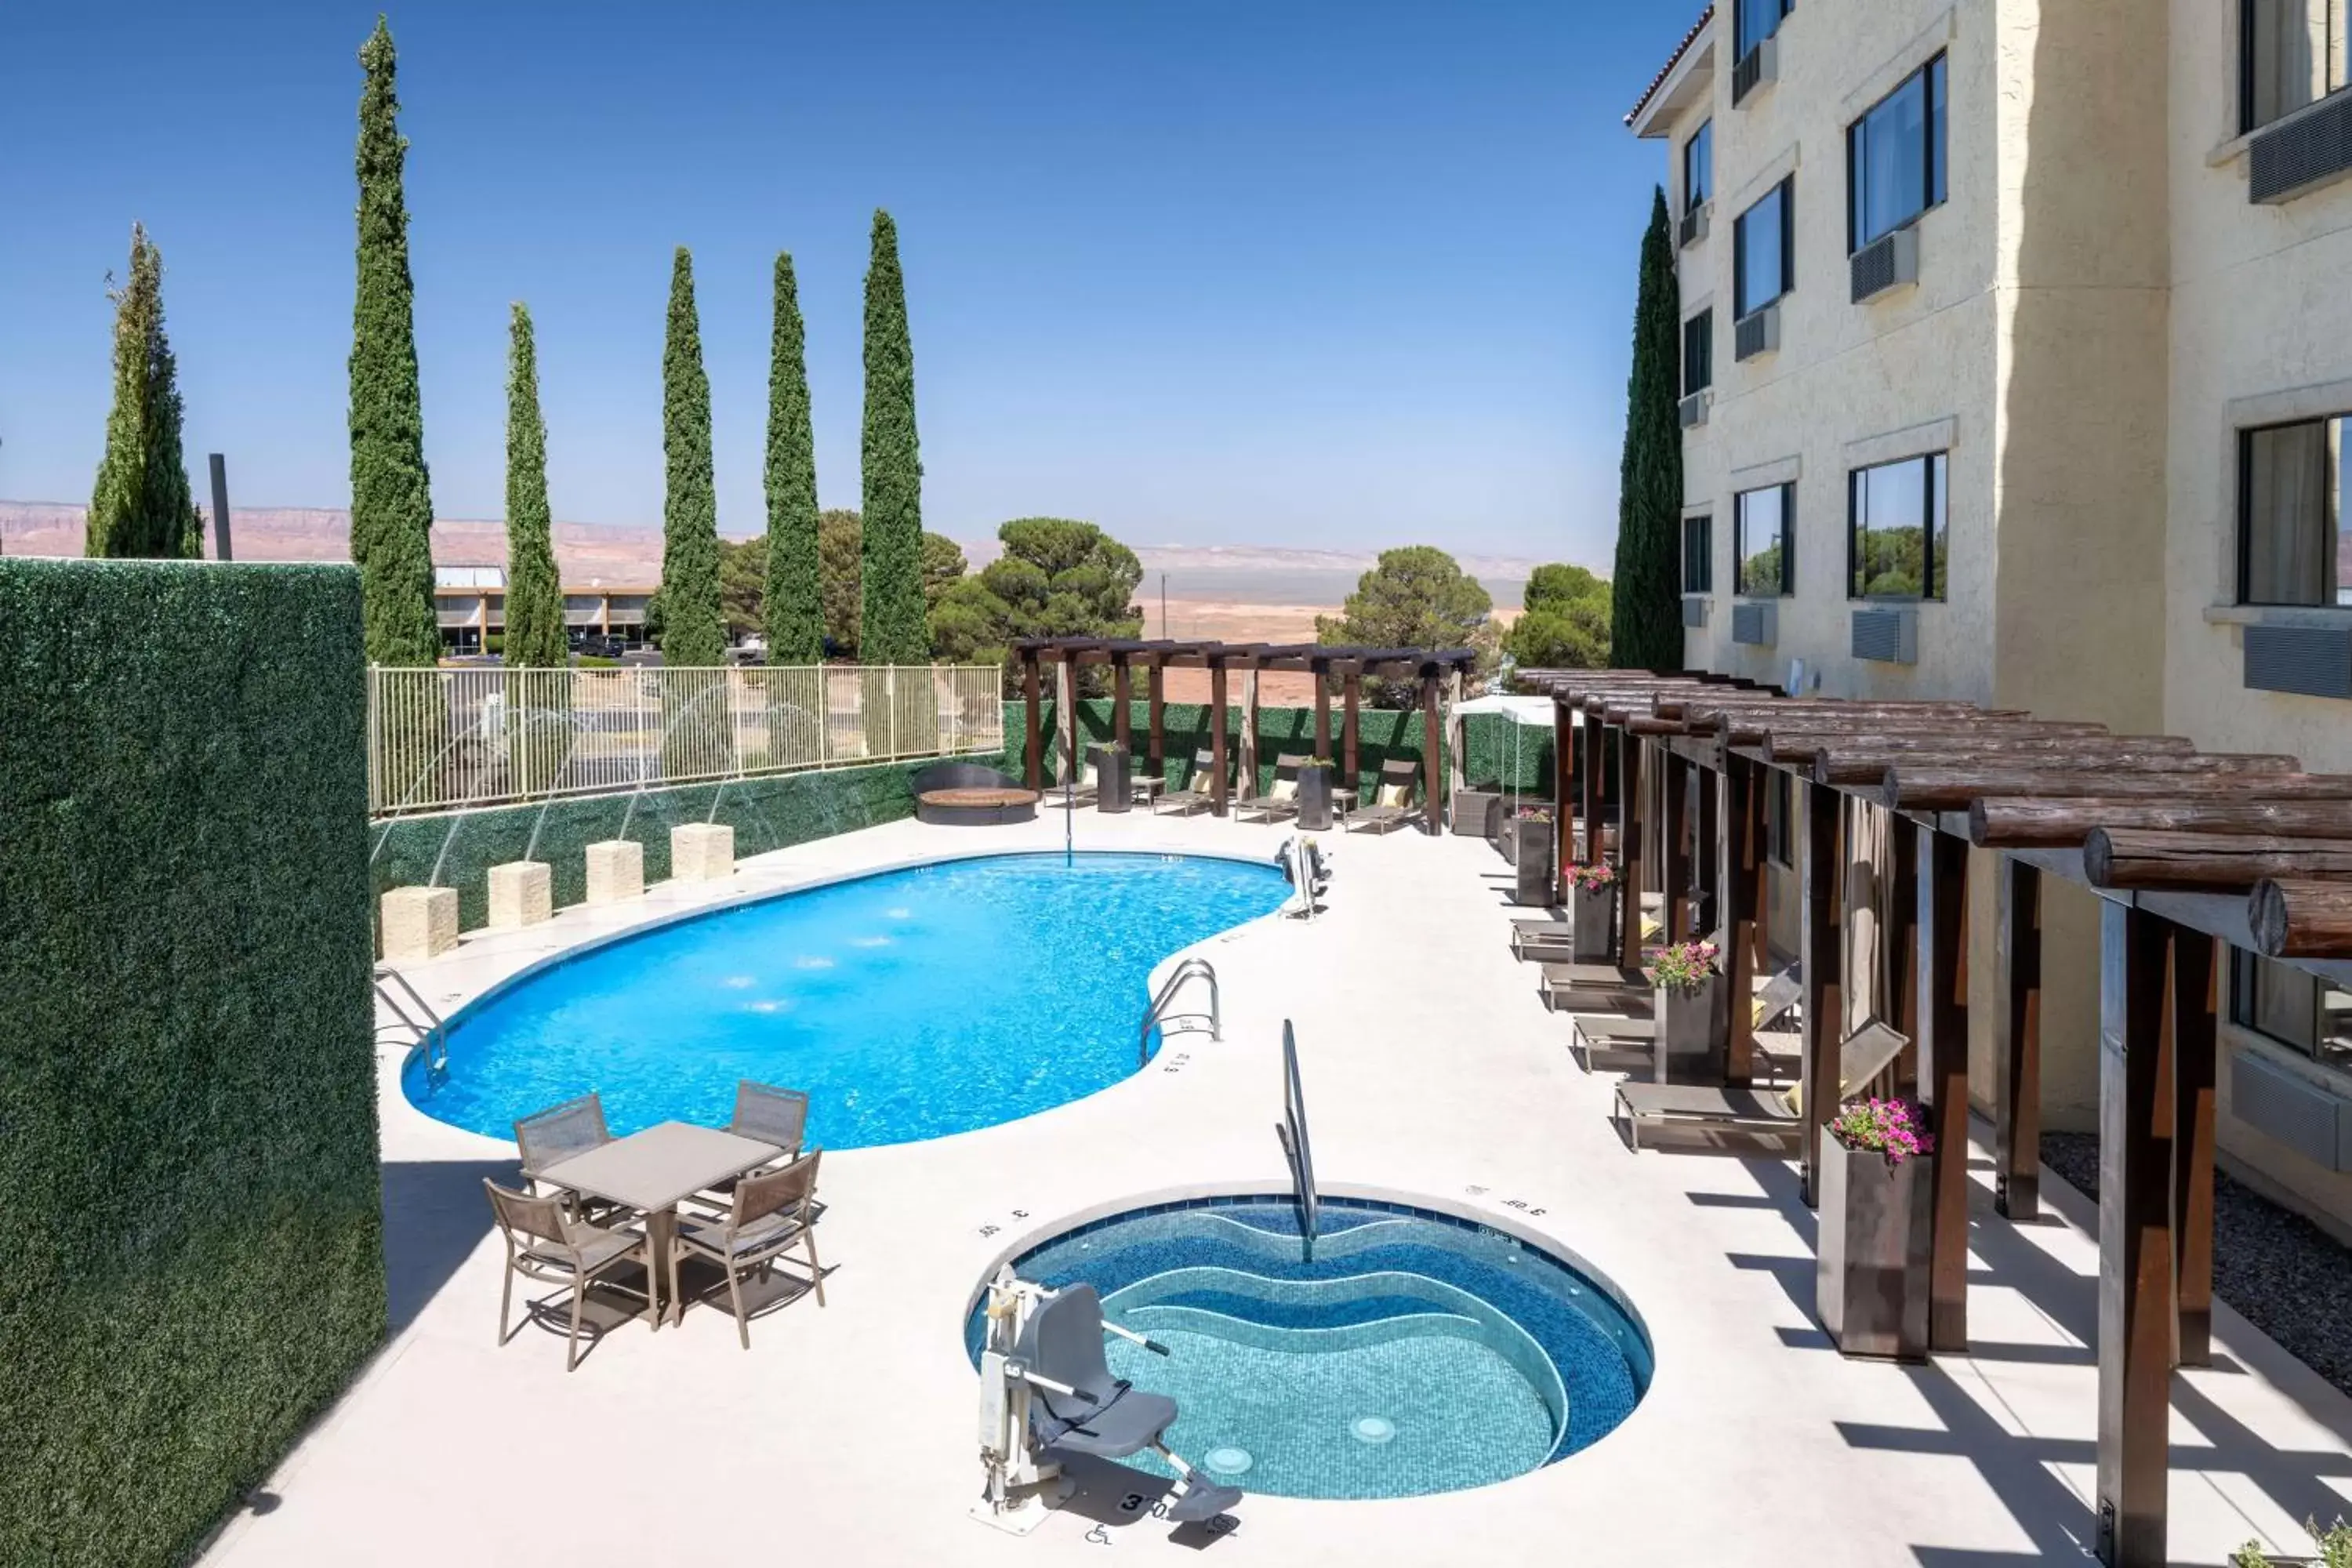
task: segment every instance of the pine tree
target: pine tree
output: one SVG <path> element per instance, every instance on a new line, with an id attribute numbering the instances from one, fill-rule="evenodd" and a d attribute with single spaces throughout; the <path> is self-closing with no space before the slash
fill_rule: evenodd
<path id="1" fill-rule="evenodd" d="M 1663 189 L 1655 191 L 1650 225 L 1643 240 L 1621 479 L 1620 522 L 1612 588 L 1612 664 L 1617 668 L 1669 670 L 1683 665 L 1683 637 L 1679 601 L 1679 523 L 1683 492 L 1681 433 L 1677 416 L 1679 298 L 1667 208 Z"/>
<path id="2" fill-rule="evenodd" d="M 566 668 L 570 663 L 562 594 L 551 544 L 551 526 L 546 471 L 545 429 L 539 400 L 533 326 L 526 305 L 516 302 L 511 310 L 506 511 L 508 565 L 505 606 L 504 660 L 510 668 Z"/>
<path id="3" fill-rule="evenodd" d="M 723 664 L 728 650 L 721 612 L 709 389 L 702 357 L 689 251 L 681 246 L 675 253 L 664 362 L 664 405 L 666 468 L 665 536 L 661 592 L 664 618 L 661 644 L 665 663 L 673 667 L 709 668 Z"/>
<path id="4" fill-rule="evenodd" d="M 820 570 L 818 510 L 810 397 L 804 359 L 804 333 L 791 256 L 780 252 L 775 260 L 770 406 L 765 478 L 768 521 L 763 613 L 769 665 L 813 665 L 824 659 L 824 623 Z"/>
<path id="5" fill-rule="evenodd" d="M 873 225 L 864 323 L 865 403 L 862 449 L 863 545 L 860 658 L 866 664 L 923 664 L 929 658 L 922 568 L 919 448 L 916 420 L 912 357 L 895 226 L 887 213 L 877 210 Z"/>
<path id="6" fill-rule="evenodd" d="M 182 431 L 183 404 L 176 384 L 176 368 L 164 329 L 160 253 L 140 226 L 133 226 L 127 282 L 111 295 L 117 306 L 114 348 L 114 397 L 107 426 L 107 439 L 87 520 L 87 553 L 93 557 L 197 558 L 201 553 L 201 531 L 184 465 Z"/>
<path id="7" fill-rule="evenodd" d="M 361 100 L 356 163 L 359 189 L 354 341 L 349 363 L 352 559 L 362 572 L 366 655 L 372 662 L 398 667 L 436 664 L 441 648 L 433 595 L 429 477 L 425 457 L 403 174 L 407 142 L 398 133 L 395 48 L 382 16 L 359 55 L 366 76 Z"/>

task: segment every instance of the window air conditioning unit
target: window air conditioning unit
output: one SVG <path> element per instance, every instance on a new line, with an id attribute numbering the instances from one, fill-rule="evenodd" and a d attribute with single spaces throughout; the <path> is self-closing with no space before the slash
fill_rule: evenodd
<path id="1" fill-rule="evenodd" d="M 1777 301 L 1738 320 L 1735 329 L 1735 359 L 1743 362 L 1777 350 L 1780 347 L 1780 307 Z"/>
<path id="2" fill-rule="evenodd" d="M 1916 224 L 1891 232 L 1856 252 L 1851 259 L 1851 293 L 1853 302 L 1859 304 L 1904 285 L 1917 282 L 1919 259 L 1919 234 Z"/>
<path id="3" fill-rule="evenodd" d="M 1733 104 L 1737 106 L 1761 86 L 1778 79 L 1778 37 L 1776 34 L 1755 46 L 1735 66 L 1733 75 Z"/>
<path id="4" fill-rule="evenodd" d="M 1703 388 L 1679 400 L 1678 407 L 1680 428 L 1687 429 L 1706 426 L 1711 400 L 1711 389 Z"/>
<path id="5" fill-rule="evenodd" d="M 1777 640 L 1777 602 L 1768 601 L 1737 603 L 1733 609 L 1733 641 L 1738 644 L 1767 647 L 1774 646 Z"/>
<path id="6" fill-rule="evenodd" d="M 1858 607 L 1853 612 L 1851 630 L 1851 653 L 1854 658 L 1911 666 L 1917 661 L 1917 611 L 1915 605 Z"/>

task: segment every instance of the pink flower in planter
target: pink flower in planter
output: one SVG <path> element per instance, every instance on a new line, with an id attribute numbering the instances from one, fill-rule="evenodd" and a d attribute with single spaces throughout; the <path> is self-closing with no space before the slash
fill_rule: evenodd
<path id="1" fill-rule="evenodd" d="M 1659 952 L 1649 972 L 1654 984 L 1661 989 L 1683 994 L 1695 992 L 1717 973 L 1716 966 L 1720 950 L 1711 942 L 1697 941 L 1675 944 Z"/>
<path id="2" fill-rule="evenodd" d="M 1596 862 L 1591 864 L 1574 867 L 1570 870 L 1570 879 L 1580 891 L 1600 891 L 1614 886 L 1617 880 L 1617 873 L 1613 867 L 1605 862 Z"/>
<path id="3" fill-rule="evenodd" d="M 1909 1100 L 1872 1098 L 1846 1102 L 1830 1125 L 1830 1131 L 1843 1146 L 1860 1152 L 1885 1153 L 1890 1166 L 1899 1165 L 1907 1158 L 1933 1153 L 1935 1141 L 1926 1128 L 1926 1113 L 1922 1108 Z"/>

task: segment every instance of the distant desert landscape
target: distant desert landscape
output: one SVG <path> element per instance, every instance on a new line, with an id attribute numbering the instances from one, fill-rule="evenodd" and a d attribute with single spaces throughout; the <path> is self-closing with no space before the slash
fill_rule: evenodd
<path id="1" fill-rule="evenodd" d="M 1315 641 L 1317 616 L 1334 615 L 1378 553 L 1252 546 L 1134 545 L 1145 572 L 1136 597 L 1144 617 L 1143 636 L 1235 642 L 1299 643 Z M 660 579 L 661 535 L 659 528 L 557 522 L 552 536 L 563 582 L 581 587 L 651 586 Z M 339 509 L 232 508 L 231 552 L 242 561 L 336 562 L 348 560 L 349 514 Z M 0 501 L 0 554 L 77 556 L 82 553 L 85 508 L 78 503 Z M 436 564 L 448 566 L 503 563 L 504 524 L 495 520 L 440 520 L 433 527 Z M 1470 555 L 1459 559 L 1495 598 L 1496 618 L 1506 623 L 1517 614 L 1525 582 L 1537 561 Z M 1289 704 L 1311 698 L 1311 684 L 1304 675 L 1275 673 L 1262 678 L 1261 701 Z M 1177 702 L 1208 700 L 1205 671 L 1170 671 L 1167 696 Z M 994 559 L 1001 547 L 992 539 L 960 542 L 974 571 Z"/>

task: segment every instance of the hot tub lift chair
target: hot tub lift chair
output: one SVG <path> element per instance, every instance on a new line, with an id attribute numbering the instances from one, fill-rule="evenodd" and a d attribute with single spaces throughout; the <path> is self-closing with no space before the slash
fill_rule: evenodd
<path id="1" fill-rule="evenodd" d="M 1315 837 L 1296 835 L 1284 842 L 1277 851 L 1277 862 L 1294 890 L 1294 899 L 1285 904 L 1284 913 L 1289 917 L 1313 921 L 1318 913 L 1318 899 L 1329 889 L 1331 868 Z"/>
<path id="2" fill-rule="evenodd" d="M 1055 1291 L 1015 1277 L 1008 1264 L 991 1283 L 981 1369 L 980 1440 L 986 1478 L 986 1497 L 973 1507 L 974 1517 L 1010 1532 L 1026 1534 L 1076 1490 L 1062 1472 L 1062 1456 L 1122 1459 L 1150 1449 L 1173 1467 L 1179 1477 L 1160 1516 L 1175 1523 L 1207 1522 L 1241 1501 L 1240 1489 L 1209 1483 L 1167 1447 L 1163 1436 L 1179 1416 L 1176 1402 L 1112 1377 L 1105 1358 L 1103 1335 L 1111 1332 L 1163 1356 L 1167 1347 L 1104 1320 L 1096 1288 L 1083 1283 Z"/>

